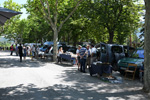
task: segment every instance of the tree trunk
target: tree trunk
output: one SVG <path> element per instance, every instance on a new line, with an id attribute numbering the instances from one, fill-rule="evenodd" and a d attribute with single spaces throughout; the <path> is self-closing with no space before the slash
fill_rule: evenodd
<path id="1" fill-rule="evenodd" d="M 145 36 L 144 40 L 145 38 L 144 43 L 145 41 L 144 46 L 144 86 L 143 87 L 144 91 L 149 92 L 150 92 L 150 60 L 149 62 L 150 56 L 150 48 L 149 50 L 150 46 L 150 40 L 149 42 L 150 38 L 150 27 L 149 29 L 150 25 L 150 1 L 149 0 L 145 0 L 146 13 L 145 18 L 145 34 L 144 38 Z"/>
<path id="2" fill-rule="evenodd" d="M 109 39 L 108 43 L 111 44 L 113 43 L 114 32 L 109 32 Z"/>
<path id="3" fill-rule="evenodd" d="M 54 36 L 53 43 L 54 41 L 53 54 L 53 61 L 56 61 L 57 59 L 57 54 L 58 50 L 57 46 L 58 38 L 58 34 L 57 27 L 55 27 L 54 30 Z"/>

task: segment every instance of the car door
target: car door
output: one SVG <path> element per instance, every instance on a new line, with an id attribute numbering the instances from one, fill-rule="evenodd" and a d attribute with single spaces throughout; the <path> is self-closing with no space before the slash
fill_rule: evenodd
<path id="1" fill-rule="evenodd" d="M 100 53 L 100 61 L 104 62 L 108 62 L 108 55 L 107 48 L 107 44 L 103 43 L 100 43 L 101 52 Z"/>

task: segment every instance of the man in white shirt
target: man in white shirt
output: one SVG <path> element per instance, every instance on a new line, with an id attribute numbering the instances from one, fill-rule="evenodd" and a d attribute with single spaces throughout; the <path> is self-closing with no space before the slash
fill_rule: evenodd
<path id="1" fill-rule="evenodd" d="M 86 69 L 88 64 L 88 69 L 90 67 L 91 63 L 91 52 L 90 45 L 86 45 L 88 46 L 86 47 L 88 52 L 87 54 L 86 67 Z"/>
<path id="2" fill-rule="evenodd" d="M 93 44 L 92 46 L 91 44 L 91 64 L 95 61 L 96 61 L 97 56 L 96 58 L 97 55 L 96 54 L 96 49 Z"/>

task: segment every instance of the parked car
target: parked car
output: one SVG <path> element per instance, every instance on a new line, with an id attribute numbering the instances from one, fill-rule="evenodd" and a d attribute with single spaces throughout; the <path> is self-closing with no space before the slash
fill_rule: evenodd
<path id="1" fill-rule="evenodd" d="M 122 74 L 124 74 L 124 71 L 127 67 L 129 62 L 130 63 L 137 64 L 137 73 L 135 74 L 139 75 L 138 72 L 139 74 L 139 69 L 142 65 L 142 62 L 144 62 L 144 49 L 139 48 L 137 49 L 136 49 L 130 57 L 126 57 L 119 60 L 117 64 L 119 69 L 119 72 Z"/>
<path id="2" fill-rule="evenodd" d="M 100 58 L 99 56 L 100 60 L 100 61 L 110 63 L 112 66 L 113 70 L 118 70 L 117 63 L 119 59 L 120 61 L 120 59 L 125 57 L 125 55 L 123 45 L 113 44 L 100 43 Z"/>
<path id="3" fill-rule="evenodd" d="M 133 53 L 135 50 L 135 48 L 133 47 L 127 46 L 123 46 L 124 48 L 125 57 L 130 57 Z"/>
<path id="4" fill-rule="evenodd" d="M 45 42 L 43 47 L 39 49 L 41 50 L 39 51 L 46 52 L 44 51 L 49 51 L 49 49 L 55 44 L 51 41 L 46 41 L 48 42 Z M 61 45 L 63 48 L 63 49 L 65 53 L 68 49 L 66 43 L 67 42 L 57 42 L 57 45 Z"/>
<path id="5" fill-rule="evenodd" d="M 49 51 L 50 54 L 53 54 L 53 44 Z M 58 44 L 57 47 L 58 49 L 63 46 Z"/>
<path id="6" fill-rule="evenodd" d="M 70 46 L 68 50 L 68 52 L 72 52 L 72 53 L 76 54 L 76 51 L 78 49 L 74 46 Z"/>
<path id="7" fill-rule="evenodd" d="M 40 48 L 40 51 L 44 52 L 49 51 L 49 50 L 53 44 L 53 42 L 52 41 L 48 41 L 44 43 L 43 47 Z"/>
<path id="8" fill-rule="evenodd" d="M 99 43 L 94 46 L 97 48 L 97 59 L 102 62 L 106 62 L 111 64 L 112 65 L 112 69 L 116 71 L 118 70 L 118 68 L 117 64 L 118 60 L 119 60 L 127 56 L 127 57 L 130 56 L 130 51 L 131 53 L 132 49 L 134 49 L 133 47 L 120 45 L 116 44 L 109 44 L 103 43 Z"/>

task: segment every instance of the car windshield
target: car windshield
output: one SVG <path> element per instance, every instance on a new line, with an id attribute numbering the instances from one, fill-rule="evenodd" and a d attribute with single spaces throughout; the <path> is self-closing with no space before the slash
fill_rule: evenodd
<path id="1" fill-rule="evenodd" d="M 43 48 L 47 48 L 48 46 L 49 45 L 44 45 Z"/>
<path id="2" fill-rule="evenodd" d="M 144 50 L 136 50 L 132 55 L 131 57 L 134 58 L 143 58 L 144 60 Z"/>

